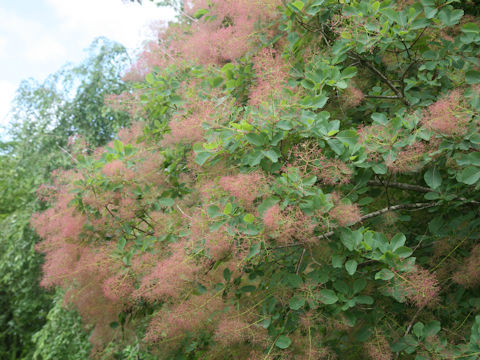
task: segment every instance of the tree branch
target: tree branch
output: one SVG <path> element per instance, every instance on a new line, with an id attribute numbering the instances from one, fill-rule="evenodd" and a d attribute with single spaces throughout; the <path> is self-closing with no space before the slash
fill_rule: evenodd
<path id="1" fill-rule="evenodd" d="M 398 99 L 403 100 L 403 99 L 397 96 L 384 96 L 370 95 L 366 95 L 363 97 L 367 98 L 380 99 L 389 99 L 394 100 Z"/>
<path id="2" fill-rule="evenodd" d="M 296 272 L 297 276 L 301 267 L 302 262 L 304 257 L 305 251 L 306 253 L 306 248 L 303 248 L 303 250 L 300 257 L 296 267 Z"/>
<path id="3" fill-rule="evenodd" d="M 436 190 L 430 188 L 417 185 L 403 183 L 393 182 L 388 184 L 391 187 L 393 187 L 405 190 L 410 190 L 419 192 L 423 192 L 427 193 L 428 192 L 441 193 L 440 191 Z M 455 197 L 454 200 L 459 200 L 465 203 L 475 204 L 480 205 L 480 202 L 475 200 L 469 200 L 463 197 Z M 368 181 L 367 184 L 371 186 L 384 186 L 381 182 L 373 181 Z"/>
<path id="4" fill-rule="evenodd" d="M 365 215 L 360 218 L 360 220 L 350 225 L 351 226 L 364 221 L 371 218 L 381 215 L 390 211 L 395 211 L 405 209 L 418 210 L 436 206 L 439 202 L 430 202 L 426 203 L 401 204 L 388 207 L 382 209 Z M 320 235 L 319 237 L 323 238 L 327 238 L 333 235 L 335 231 L 331 231 Z"/>
<path id="5" fill-rule="evenodd" d="M 406 105 L 410 105 L 403 95 L 392 83 L 385 75 L 366 59 L 362 57 L 358 54 L 354 52 L 353 51 L 354 56 L 370 70 L 378 76 L 385 83 L 386 83 L 389 88 L 396 94 L 398 98 L 402 99 Z"/>
<path id="6" fill-rule="evenodd" d="M 430 192 L 433 190 L 432 189 L 425 187 L 417 185 L 408 184 L 404 183 L 393 182 L 389 183 L 389 186 L 397 188 L 406 190 L 410 190 L 422 192 Z M 385 185 L 380 182 L 376 181 L 368 181 L 367 185 L 374 186 L 383 186 Z"/>
<path id="7" fill-rule="evenodd" d="M 401 204 L 388 207 L 379 210 L 365 215 L 360 218 L 360 220 L 350 225 L 351 226 L 362 222 L 368 219 L 381 215 L 390 211 L 395 211 L 404 209 L 415 210 L 420 210 L 436 206 L 440 203 L 438 202 L 428 202 L 426 203 L 421 203 Z M 271 248 L 268 250 L 273 250 L 292 247 L 299 246 L 303 246 L 303 243 L 295 243 Z M 327 239 L 334 234 L 334 230 L 327 232 L 320 235 L 317 237 Z"/>

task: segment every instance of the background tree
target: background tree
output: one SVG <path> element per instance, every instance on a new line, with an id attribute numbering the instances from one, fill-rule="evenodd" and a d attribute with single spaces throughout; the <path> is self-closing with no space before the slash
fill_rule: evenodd
<path id="1" fill-rule="evenodd" d="M 31 359 L 34 354 L 42 354 L 42 359 L 48 358 L 39 346 L 53 346 L 48 341 L 59 337 L 48 332 L 54 330 L 54 324 L 74 321 L 75 316 L 61 311 L 61 301 L 38 286 L 42 258 L 33 249 L 38 239 L 30 227 L 30 216 L 44 207 L 37 200 L 36 191 L 39 185 L 49 181 L 53 169 L 70 167 L 72 162 L 66 146 L 71 136 L 80 136 L 93 147 L 101 145 L 113 137 L 114 132 L 129 122 L 128 114 L 113 111 L 104 106 L 104 96 L 111 94 L 118 94 L 127 88 L 121 79 L 121 75 L 129 64 L 129 59 L 124 47 L 101 37 L 94 41 L 88 50 L 88 57 L 79 65 L 67 65 L 40 84 L 33 80 L 23 81 L 17 91 L 11 112 L 12 122 L 9 126 L 7 138 L 0 145 L 0 258 L 0 305 L 2 309 L 0 316 L 0 358 L 11 359 Z M 74 342 L 76 338 L 81 339 L 82 333 L 69 326 L 62 330 L 72 338 L 68 340 Z M 32 335 L 44 327 L 41 334 L 32 343 Z M 58 318 L 65 314 L 65 321 Z"/>

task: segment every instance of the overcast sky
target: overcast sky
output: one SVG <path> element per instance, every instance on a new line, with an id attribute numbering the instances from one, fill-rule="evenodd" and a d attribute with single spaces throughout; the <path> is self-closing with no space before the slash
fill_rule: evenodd
<path id="1" fill-rule="evenodd" d="M 127 4 L 119 0 L 0 0 L 0 125 L 6 123 L 10 103 L 21 80 L 32 77 L 41 82 L 48 75 L 54 72 L 67 62 L 79 63 L 86 55 L 84 51 L 96 37 L 103 36 L 120 43 L 132 50 L 139 47 L 144 40 L 151 36 L 149 24 L 156 21 L 173 19 L 174 14 L 171 9 L 156 6 L 148 0 L 141 6 L 137 4 Z"/>

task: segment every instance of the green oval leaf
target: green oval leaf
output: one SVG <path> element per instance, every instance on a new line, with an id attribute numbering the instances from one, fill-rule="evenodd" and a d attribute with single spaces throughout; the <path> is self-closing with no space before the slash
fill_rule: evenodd
<path id="1" fill-rule="evenodd" d="M 319 291 L 319 296 L 320 296 L 319 300 L 323 303 L 327 305 L 333 304 L 337 302 L 338 301 L 338 297 L 337 296 L 333 290 L 325 289 L 323 289 Z"/>
<path id="2" fill-rule="evenodd" d="M 466 184 L 471 185 L 475 184 L 480 178 L 480 168 L 474 166 L 470 166 L 466 168 L 460 173 L 460 177 L 459 181 L 460 181 Z"/>
<path id="3" fill-rule="evenodd" d="M 394 277 L 394 273 L 391 271 L 387 269 L 383 269 L 381 270 L 375 274 L 375 280 L 383 280 L 387 281 L 393 278 Z"/>
<path id="4" fill-rule="evenodd" d="M 436 166 L 435 166 L 431 168 L 427 170 L 427 171 L 424 175 L 424 179 L 426 183 L 429 187 L 433 189 L 437 189 L 442 183 L 442 179 L 438 170 Z"/>
<path id="5" fill-rule="evenodd" d="M 245 215 L 243 219 L 245 222 L 250 224 L 254 222 L 255 218 L 252 214 L 249 213 L 245 214 Z"/>
<path id="6" fill-rule="evenodd" d="M 356 260 L 350 259 L 352 260 L 348 260 L 345 264 L 345 267 L 349 275 L 354 275 L 357 269 L 358 264 Z"/>
<path id="7" fill-rule="evenodd" d="M 280 335 L 275 343 L 276 346 L 281 349 L 285 349 L 289 347 L 290 346 L 292 342 L 290 338 L 284 335 Z"/>
<path id="8" fill-rule="evenodd" d="M 298 310 L 304 306 L 305 304 L 305 299 L 304 297 L 299 295 L 296 295 L 290 299 L 289 303 L 290 309 L 294 310 Z"/>
<path id="9" fill-rule="evenodd" d="M 245 136 L 248 142 L 256 146 L 261 146 L 265 144 L 265 139 L 262 135 L 254 133 L 249 133 L 245 135 Z"/>

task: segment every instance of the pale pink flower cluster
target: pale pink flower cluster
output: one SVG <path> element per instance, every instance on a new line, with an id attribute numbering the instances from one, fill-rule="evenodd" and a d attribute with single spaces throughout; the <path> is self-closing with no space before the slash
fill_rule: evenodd
<path id="1" fill-rule="evenodd" d="M 345 89 L 342 95 L 342 100 L 345 107 L 350 108 L 354 108 L 360 105 L 363 101 L 365 96 L 363 92 L 358 88 L 352 85 L 351 85 Z"/>
<path id="2" fill-rule="evenodd" d="M 122 111 L 127 113 L 133 118 L 140 116 L 145 115 L 144 108 L 143 110 L 142 104 L 139 98 L 141 94 L 138 90 L 133 92 L 125 91 L 119 94 L 114 94 L 106 95 L 104 101 L 105 105 L 117 111 Z"/>
<path id="3" fill-rule="evenodd" d="M 254 106 L 270 101 L 278 95 L 286 84 L 289 76 L 287 63 L 282 59 L 281 54 L 270 48 L 264 48 L 253 58 L 254 68 L 256 75 L 256 84 L 252 88 L 250 95 L 250 104 Z"/>
<path id="4" fill-rule="evenodd" d="M 145 336 L 145 340 L 150 343 L 155 343 L 167 338 L 173 340 L 182 341 L 185 336 L 189 333 L 199 332 L 202 329 L 208 328 L 212 326 L 213 314 L 218 312 L 222 309 L 224 305 L 221 297 L 207 294 L 197 296 L 193 295 L 187 300 L 174 304 L 167 309 L 163 308 L 155 315 L 149 325 Z"/>
<path id="5" fill-rule="evenodd" d="M 117 135 L 118 139 L 124 143 L 125 144 L 131 144 L 135 145 L 137 141 L 138 138 L 144 134 L 144 130 L 145 124 L 142 122 L 139 121 L 132 123 L 131 126 L 120 129 Z"/>
<path id="6" fill-rule="evenodd" d="M 274 230 L 278 229 L 284 220 L 284 218 L 281 211 L 280 205 L 276 204 L 275 204 L 264 212 L 263 217 L 263 222 L 266 228 L 270 230 Z"/>
<path id="7" fill-rule="evenodd" d="M 56 206 L 48 209 L 41 213 L 34 214 L 31 221 L 32 225 L 38 234 L 45 240 L 35 246 L 38 251 L 47 253 L 52 250 L 63 246 L 67 242 L 74 244 L 79 238 L 86 220 L 86 216 L 77 212 L 72 208 L 68 206 L 73 199 L 73 194 L 67 193 L 67 189 L 62 189 L 60 193 L 57 193 L 55 197 L 57 201 Z M 47 255 L 47 263 L 51 257 Z M 55 261 L 55 257 L 52 257 L 51 261 Z"/>
<path id="8" fill-rule="evenodd" d="M 199 10 L 205 9 L 209 12 L 199 21 L 192 23 L 190 30 L 191 36 L 174 44 L 175 49 L 189 59 L 194 59 L 204 64 L 222 64 L 242 57 L 250 48 L 252 43 L 251 38 L 257 23 L 262 20 L 271 19 L 277 15 L 274 4 L 281 3 L 277 0 L 262 1 L 256 0 L 216 0 L 212 1 L 203 0 L 187 1 L 185 8 L 191 17 Z M 204 19 L 209 16 L 208 20 Z"/>
<path id="9" fill-rule="evenodd" d="M 214 104 L 209 101 L 205 101 L 198 99 L 195 101 L 191 98 L 191 102 L 187 109 L 185 114 L 177 114 L 169 123 L 169 125 L 171 132 L 165 135 L 162 143 L 163 145 L 190 144 L 203 141 L 204 130 L 202 126 L 203 123 L 211 123 L 213 120 L 212 116 L 214 113 Z"/>
<path id="10" fill-rule="evenodd" d="M 103 287 L 103 291 L 105 296 L 109 299 L 116 302 L 119 301 L 124 301 L 129 298 L 134 290 L 134 286 L 133 282 L 131 278 L 128 274 L 116 274 L 104 280 Z"/>
<path id="11" fill-rule="evenodd" d="M 171 245 L 171 256 L 159 261 L 149 274 L 143 277 L 139 288 L 134 293 L 134 297 L 139 298 L 143 298 L 152 302 L 161 300 L 165 301 L 171 298 L 176 298 L 184 291 L 186 286 L 193 280 L 198 270 L 198 266 L 189 258 L 184 249 L 185 245 L 182 241 Z"/>
<path id="12" fill-rule="evenodd" d="M 337 203 L 329 212 L 330 217 L 336 221 L 339 226 L 347 226 L 355 224 L 361 220 L 361 215 L 359 207 L 355 204 Z"/>
<path id="13" fill-rule="evenodd" d="M 302 357 L 294 357 L 299 359 L 300 360 L 336 360 L 337 358 L 336 354 L 333 353 L 329 348 L 323 347 L 308 347 Z"/>
<path id="14" fill-rule="evenodd" d="M 363 345 L 366 352 L 371 360 L 392 360 L 393 356 L 390 346 L 388 342 L 384 336 L 378 333 L 373 339 Z"/>
<path id="15" fill-rule="evenodd" d="M 436 275 L 423 268 L 416 267 L 414 271 L 410 272 L 398 277 L 400 282 L 399 284 L 402 292 L 406 299 L 418 307 L 423 307 L 435 301 L 440 290 L 440 289 Z"/>
<path id="16" fill-rule="evenodd" d="M 146 152 L 141 161 L 137 164 L 135 173 L 137 179 L 141 178 L 143 183 L 155 185 L 161 187 L 167 187 L 167 182 L 164 175 L 162 173 L 162 168 L 164 157 L 159 150 L 155 152 Z"/>
<path id="17" fill-rule="evenodd" d="M 161 69 L 169 65 L 172 61 L 171 57 L 169 56 L 168 49 L 158 41 L 150 41 L 144 45 L 143 50 L 138 54 L 135 62 L 123 77 L 123 81 L 140 82 L 144 80 L 146 75 L 152 71 L 156 67 Z"/>
<path id="18" fill-rule="evenodd" d="M 228 346 L 236 343 L 240 343 L 246 341 L 249 337 L 249 331 L 250 325 L 242 319 L 238 317 L 231 318 L 224 316 L 219 322 L 216 327 L 214 335 L 214 340 L 219 344 L 223 346 Z"/>
<path id="19" fill-rule="evenodd" d="M 122 174 L 126 169 L 125 165 L 124 164 L 121 160 L 117 159 L 110 162 L 106 163 L 102 169 L 102 172 L 105 176 L 112 177 L 118 176 Z"/>
<path id="20" fill-rule="evenodd" d="M 301 242 L 308 243 L 316 240 L 312 235 L 316 226 L 316 223 L 312 217 L 306 215 L 298 207 L 289 207 L 283 211 L 278 204 L 276 204 L 265 211 L 263 215 L 263 221 L 267 234 L 271 237 L 275 239 L 278 243 L 285 244 L 296 242 Z"/>
<path id="21" fill-rule="evenodd" d="M 224 176 L 219 180 L 219 184 L 221 188 L 240 201 L 246 206 L 248 207 L 252 206 L 254 201 L 258 196 L 259 190 L 265 182 L 265 178 L 263 174 L 259 172 L 252 172 L 254 173 L 244 174 L 240 173 L 240 174 L 229 176 Z"/>
<path id="22" fill-rule="evenodd" d="M 205 236 L 205 247 L 209 256 L 215 260 L 219 260 L 229 255 L 231 251 L 233 244 L 231 235 L 227 233 L 225 229 L 218 229 L 220 230 L 208 232 Z"/>
<path id="23" fill-rule="evenodd" d="M 411 145 L 407 146 L 396 154 L 396 158 L 393 160 L 387 160 L 386 164 L 389 170 L 394 173 L 400 173 L 415 172 L 421 169 L 422 165 L 422 161 L 427 150 L 425 143 L 421 142 L 416 142 Z"/>
<path id="24" fill-rule="evenodd" d="M 470 252 L 470 254 L 463 264 L 460 266 L 459 270 L 455 273 L 453 277 L 453 281 L 467 288 L 471 288 L 477 286 L 480 282 L 480 245 L 476 245 Z"/>
<path id="25" fill-rule="evenodd" d="M 463 95 L 462 91 L 457 89 L 450 92 L 442 98 L 427 108 L 424 112 L 421 121 L 422 125 L 435 132 L 448 136 L 460 136 L 466 133 L 470 117 L 463 105 Z"/>

